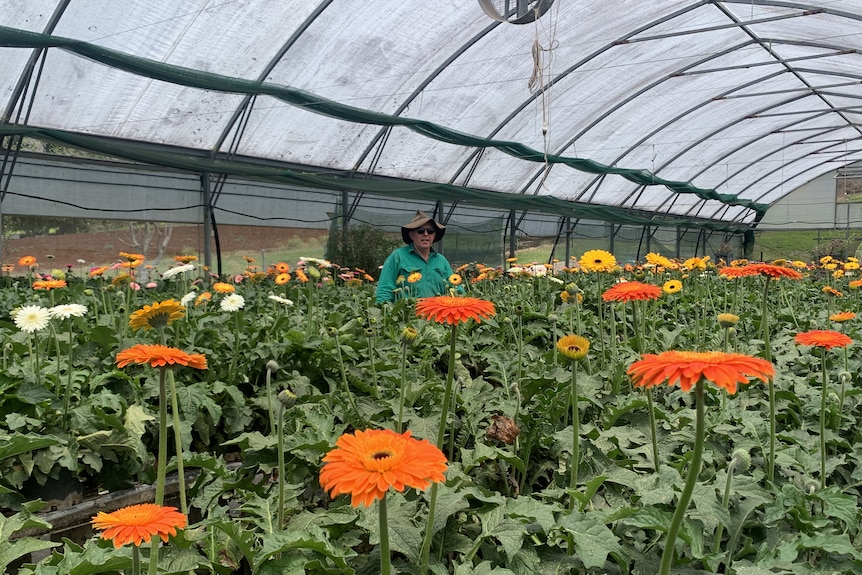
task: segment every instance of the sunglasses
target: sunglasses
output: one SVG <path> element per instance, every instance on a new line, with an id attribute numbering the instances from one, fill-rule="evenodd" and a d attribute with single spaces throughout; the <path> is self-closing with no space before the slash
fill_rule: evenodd
<path id="1" fill-rule="evenodd" d="M 432 229 L 419 228 L 414 231 L 419 235 L 432 235 L 436 234 L 436 230 Z"/>

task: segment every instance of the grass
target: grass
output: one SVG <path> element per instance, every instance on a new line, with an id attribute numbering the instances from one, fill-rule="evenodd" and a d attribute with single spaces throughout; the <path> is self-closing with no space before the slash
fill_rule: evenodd
<path id="1" fill-rule="evenodd" d="M 294 267 L 301 257 L 324 258 L 326 237 L 301 239 L 295 237 L 282 246 L 272 249 L 258 251 L 244 250 L 233 251 L 222 255 L 222 266 L 224 273 L 237 274 L 245 270 L 249 263 L 243 258 L 248 257 L 255 259 L 255 263 L 261 270 L 265 270 L 267 266 L 280 262 L 285 262 Z"/>
<path id="2" fill-rule="evenodd" d="M 757 233 L 752 258 L 759 260 L 770 261 L 781 258 L 794 260 L 811 261 L 828 254 L 840 258 L 856 254 L 856 248 L 861 240 L 858 236 L 847 234 L 839 230 L 827 230 L 817 231 L 805 230 L 803 231 L 766 231 Z"/>

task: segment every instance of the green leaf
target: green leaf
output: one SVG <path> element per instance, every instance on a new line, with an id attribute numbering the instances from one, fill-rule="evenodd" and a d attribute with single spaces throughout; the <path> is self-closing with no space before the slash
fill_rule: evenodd
<path id="1" fill-rule="evenodd" d="M 42 449 L 49 446 L 63 444 L 62 440 L 58 437 L 51 435 L 21 434 L 16 433 L 0 440 L 0 460 L 11 458 L 20 454 Z"/>
<path id="2" fill-rule="evenodd" d="M 851 542 L 848 533 L 840 534 L 826 534 L 814 536 L 801 535 L 798 544 L 799 548 L 804 549 L 820 549 L 832 553 L 847 555 L 851 556 L 856 560 L 862 560 L 862 554 Z"/>
<path id="3" fill-rule="evenodd" d="M 508 569 L 499 567 L 495 567 L 488 561 L 484 561 L 474 567 L 471 563 L 466 563 L 456 566 L 454 573 L 454 575 L 515 575 L 514 572 Z"/>
<path id="4" fill-rule="evenodd" d="M 25 537 L 12 541 L 7 541 L 0 542 L 0 572 L 5 572 L 7 566 L 13 561 L 25 555 L 53 547 L 59 544 L 57 543 L 29 537 Z"/>
<path id="5" fill-rule="evenodd" d="M 596 518 L 578 514 L 576 515 L 567 515 L 561 518 L 561 525 L 573 538 L 575 546 L 575 552 L 587 568 L 603 567 L 607 561 L 608 555 L 612 553 L 619 553 L 622 549 L 617 537 L 606 525 Z"/>
<path id="6" fill-rule="evenodd" d="M 813 494 L 813 497 L 825 502 L 826 506 L 824 512 L 827 516 L 837 518 L 844 522 L 849 528 L 855 532 L 858 526 L 858 515 L 857 498 L 851 495 L 843 494 L 835 487 L 831 487 L 824 490 L 818 491 Z"/>

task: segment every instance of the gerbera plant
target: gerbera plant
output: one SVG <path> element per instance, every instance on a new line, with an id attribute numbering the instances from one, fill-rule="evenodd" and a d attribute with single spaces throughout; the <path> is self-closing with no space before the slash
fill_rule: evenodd
<path id="1" fill-rule="evenodd" d="M 478 298 L 470 297 L 438 296 L 418 299 L 416 306 L 416 313 L 421 318 L 441 324 L 447 324 L 451 326 L 450 333 L 449 359 L 442 407 L 436 442 L 436 446 L 442 450 L 452 393 L 456 355 L 457 328 L 459 324 L 472 320 L 479 322 L 483 319 L 488 319 L 496 314 L 496 308 L 492 302 Z M 422 564 L 426 570 L 430 551 L 432 529 L 428 528 L 426 532 L 422 548 Z M 433 525 L 437 493 L 436 483 L 432 488 L 429 511 L 429 525 Z M 453 450 L 454 438 L 450 438 L 450 455 Z"/>
<path id="2" fill-rule="evenodd" d="M 570 481 L 569 488 L 574 493 L 577 486 L 580 455 L 580 415 L 578 405 L 579 397 L 577 381 L 578 362 L 584 359 L 588 353 L 590 344 L 587 339 L 575 334 L 570 334 L 558 340 L 557 349 L 561 355 L 571 361 L 572 365 L 571 369 L 572 373 L 570 396 L 572 415 L 572 443 L 572 460 L 570 470 Z M 570 501 L 570 509 L 574 509 L 575 498 L 572 493 Z"/>
<path id="3" fill-rule="evenodd" d="M 447 459 L 440 449 L 426 440 L 412 439 L 410 430 L 401 434 L 385 429 L 361 431 L 343 435 L 336 441 L 336 447 L 323 458 L 324 464 L 320 472 L 320 485 L 332 495 L 349 494 L 351 498 L 351 505 L 369 507 L 373 502 L 378 501 L 380 535 L 381 575 L 388 575 L 392 573 L 389 549 L 388 517 L 386 503 L 386 493 L 390 488 L 400 492 L 408 487 L 422 490 L 445 480 L 444 472 L 447 468 Z M 433 531 L 433 517 L 429 516 L 426 532 Z M 421 567 L 424 571 L 427 567 L 427 555 Z"/>
<path id="4" fill-rule="evenodd" d="M 670 386 L 678 385 L 683 391 L 689 391 L 694 387 L 696 404 L 694 445 L 685 484 L 681 493 L 668 531 L 660 566 L 659 575 L 669 575 L 674 555 L 675 542 L 689 503 L 701 468 L 705 430 L 704 384 L 708 380 L 731 395 L 736 393 L 738 384 L 747 384 L 752 378 L 766 382 L 775 376 L 775 371 L 770 361 L 741 354 L 733 354 L 720 352 L 668 351 L 658 354 L 646 354 L 628 368 L 627 372 L 631 377 L 634 385 L 649 388 L 666 383 Z"/>
<path id="5" fill-rule="evenodd" d="M 826 415 L 828 378 L 827 369 L 826 352 L 834 347 L 845 348 L 852 343 L 852 338 L 842 333 L 830 330 L 813 330 L 797 334 L 795 338 L 796 343 L 800 345 L 817 347 L 820 351 L 821 369 L 821 395 L 819 425 L 820 453 L 820 480 L 821 488 L 826 488 Z"/>

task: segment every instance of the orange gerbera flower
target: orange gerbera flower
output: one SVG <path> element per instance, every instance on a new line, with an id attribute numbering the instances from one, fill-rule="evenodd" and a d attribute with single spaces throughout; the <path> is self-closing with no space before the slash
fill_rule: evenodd
<path id="1" fill-rule="evenodd" d="M 419 272 L 414 272 L 410 274 L 409 274 L 407 278 L 407 282 L 412 284 L 417 282 L 422 279 L 422 274 Z"/>
<path id="2" fill-rule="evenodd" d="M 18 261 L 18 265 L 23 267 L 27 267 L 32 265 L 36 263 L 36 258 L 33 256 L 22 256 Z"/>
<path id="3" fill-rule="evenodd" d="M 755 271 L 748 266 L 741 267 L 724 267 L 719 269 L 718 272 L 720 275 L 726 278 L 734 278 L 750 276 L 757 275 L 758 272 Z"/>
<path id="4" fill-rule="evenodd" d="M 177 255 L 179 256 L 174 256 L 174 260 L 179 263 L 184 264 L 188 264 L 194 261 L 198 261 L 198 257 L 194 255 Z"/>
<path id="5" fill-rule="evenodd" d="M 142 329 L 147 330 L 161 328 L 170 325 L 174 320 L 181 319 L 185 313 L 185 307 L 179 302 L 173 299 L 169 299 L 161 302 L 156 302 L 151 305 L 145 305 L 143 308 L 132 313 L 130 317 L 129 326 L 133 329 Z"/>
<path id="6" fill-rule="evenodd" d="M 615 284 L 610 288 L 605 291 L 602 295 L 603 301 L 611 301 L 628 302 L 636 300 L 652 300 L 660 298 L 663 290 L 658 286 L 637 281 L 629 281 Z"/>
<path id="7" fill-rule="evenodd" d="M 848 287 L 855 290 L 862 286 L 862 279 L 858 280 L 854 280 L 848 283 Z"/>
<path id="8" fill-rule="evenodd" d="M 390 487 L 402 492 L 407 487 L 425 490 L 432 482 L 441 482 L 445 480 L 444 473 L 447 468 L 447 459 L 440 449 L 426 440 L 412 439 L 410 430 L 400 434 L 385 429 L 377 430 L 357 431 L 353 434 L 344 434 L 336 441 L 336 447 L 323 458 L 324 465 L 320 472 L 320 484 L 333 497 L 343 494 L 351 494 L 351 506 L 369 506 L 376 500 L 384 497 Z"/>
<path id="9" fill-rule="evenodd" d="M 138 364 L 148 364 L 154 367 L 186 366 L 198 369 L 207 369 L 207 361 L 204 354 L 190 354 L 179 349 L 161 345 L 137 344 L 118 353 L 116 359 L 117 366 L 121 368 L 133 363 Z"/>
<path id="10" fill-rule="evenodd" d="M 169 536 L 175 536 L 178 529 L 186 527 L 187 523 L 186 517 L 175 508 L 146 503 L 125 507 L 111 513 L 100 512 L 91 520 L 94 528 L 103 530 L 99 537 L 103 539 L 112 541 L 115 548 L 131 543 L 139 547 L 142 542 L 148 542 L 154 537 L 160 537 L 163 541 L 167 541 Z"/>
<path id="11" fill-rule="evenodd" d="M 841 297 L 843 297 L 843 293 L 837 290 L 831 286 L 823 286 L 822 288 L 822 292 L 830 296 Z"/>
<path id="12" fill-rule="evenodd" d="M 278 274 L 275 279 L 275 283 L 279 285 L 282 285 L 288 283 L 291 279 L 291 277 L 289 273 L 284 272 Z"/>
<path id="13" fill-rule="evenodd" d="M 634 362 L 627 370 L 635 386 L 652 387 L 667 382 L 669 386 L 678 385 L 684 391 L 688 391 L 701 379 L 708 380 L 718 387 L 726 389 L 729 394 L 736 394 L 737 384 L 748 384 L 750 379 L 759 379 L 765 382 L 775 375 L 774 367 L 769 361 L 742 354 L 711 351 L 704 352 L 690 351 L 667 351 L 659 354 L 644 354 L 641 360 Z"/>
<path id="14" fill-rule="evenodd" d="M 195 306 L 207 303 L 211 301 L 212 295 L 209 291 L 200 294 L 195 300 Z"/>
<path id="15" fill-rule="evenodd" d="M 799 333 L 794 337 L 797 344 L 805 346 L 814 346 L 829 349 L 836 347 L 845 347 L 853 342 L 850 337 L 842 333 L 831 330 L 811 330 L 811 331 Z"/>
<path id="16" fill-rule="evenodd" d="M 224 282 L 215 282 L 212 287 L 213 291 L 224 294 L 235 293 L 235 287 L 231 284 Z"/>
<path id="17" fill-rule="evenodd" d="M 295 272 L 297 280 L 298 280 L 303 283 L 306 283 L 310 280 L 302 269 L 297 268 Z"/>
<path id="18" fill-rule="evenodd" d="M 145 255 L 137 253 L 119 252 L 119 256 L 124 258 L 130 261 L 130 262 L 141 261 L 145 260 Z"/>
<path id="19" fill-rule="evenodd" d="M 846 312 L 841 312 L 834 314 L 829 317 L 830 320 L 839 323 L 841 323 L 852 320 L 856 318 L 856 314 L 854 312 L 844 311 Z"/>
<path id="20" fill-rule="evenodd" d="M 416 311 L 418 316 L 424 319 L 434 321 L 438 323 L 458 324 L 474 318 L 477 322 L 495 315 L 496 311 L 493 303 L 482 299 L 471 297 L 437 296 L 433 297 L 419 298 L 416 305 Z"/>
<path id="21" fill-rule="evenodd" d="M 43 280 L 33 281 L 32 288 L 36 290 L 46 290 L 48 291 L 52 289 L 64 288 L 67 287 L 67 282 L 64 280 L 50 280 Z"/>
<path id="22" fill-rule="evenodd" d="M 462 282 L 462 278 L 459 274 L 455 273 L 454 273 L 449 276 L 448 280 L 451 285 L 460 285 Z"/>
<path id="23" fill-rule="evenodd" d="M 274 268 L 277 273 L 280 274 L 288 273 L 291 270 L 290 265 L 284 262 L 280 262 L 276 264 L 275 264 Z"/>
<path id="24" fill-rule="evenodd" d="M 756 274 L 765 275 L 776 279 L 785 278 L 797 280 L 803 277 L 801 273 L 794 269 L 787 267 L 763 263 L 756 263 L 745 266 Z"/>

